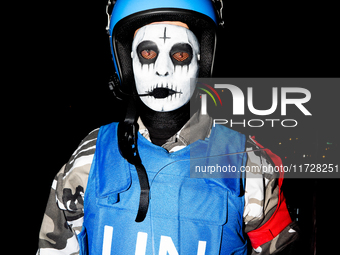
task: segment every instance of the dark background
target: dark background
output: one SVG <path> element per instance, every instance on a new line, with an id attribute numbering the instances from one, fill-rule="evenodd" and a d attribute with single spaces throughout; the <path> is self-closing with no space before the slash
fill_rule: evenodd
<path id="1" fill-rule="evenodd" d="M 15 88 L 15 94 L 20 97 L 17 110 L 14 115 L 16 123 L 14 130 L 19 140 L 11 143 L 16 147 L 11 150 L 15 163 L 20 169 L 20 178 L 16 178 L 18 186 L 23 185 L 28 196 L 29 208 L 20 208 L 21 215 L 25 219 L 23 235 L 31 240 L 31 245 L 28 249 L 30 254 L 36 251 L 40 226 L 53 178 L 77 147 L 80 142 L 89 132 L 98 127 L 120 119 L 124 111 L 121 104 L 115 100 L 108 88 L 107 81 L 113 71 L 108 38 L 105 31 L 106 21 L 105 9 L 106 1 L 85 1 L 74 3 L 67 1 L 52 2 L 30 7 L 35 10 L 26 14 L 21 23 L 19 45 L 17 49 L 18 55 L 15 60 L 16 75 L 24 80 Z M 226 25 L 224 30 L 220 32 L 220 38 L 215 67 L 215 76 L 220 77 L 335 77 L 339 76 L 338 66 L 339 54 L 336 24 L 332 6 L 295 5 L 291 6 L 279 4 L 269 6 L 256 4 L 237 6 L 225 3 L 224 17 Z M 316 240 L 318 253 L 334 247 L 337 214 L 336 210 L 339 179 L 285 179 L 284 184 L 285 193 L 293 217 L 298 217 L 302 234 L 300 246 L 300 254 L 312 254 L 312 243 Z M 297 133 L 273 129 L 264 131 L 257 129 L 249 130 L 263 146 L 268 147 L 282 158 L 288 156 L 284 163 L 300 163 L 300 159 L 292 154 L 293 148 L 301 154 L 310 149 L 312 140 L 313 155 L 320 156 L 325 148 L 325 142 L 332 142 L 331 152 L 323 162 L 336 163 L 339 151 L 338 86 L 330 89 L 318 88 L 312 92 L 311 108 L 315 109 L 313 132 L 301 131 Z M 284 147 L 277 145 L 282 139 Z M 313 223 L 316 214 L 318 223 Z M 298 136 L 298 140 L 288 140 Z M 295 215 L 298 207 L 299 214 Z"/>

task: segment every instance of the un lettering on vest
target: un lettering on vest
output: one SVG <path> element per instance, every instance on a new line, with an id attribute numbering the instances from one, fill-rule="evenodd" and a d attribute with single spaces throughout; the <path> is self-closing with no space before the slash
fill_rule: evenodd
<path id="1" fill-rule="evenodd" d="M 159 250 L 158 255 L 179 255 L 179 254 L 173 242 L 171 237 L 162 235 L 160 239 Z M 104 228 L 104 234 L 102 251 L 102 255 L 111 255 L 111 250 L 113 231 L 113 227 L 105 225 Z M 136 242 L 135 255 L 146 255 L 146 250 L 147 244 L 148 234 L 144 232 L 138 232 L 137 235 Z M 202 241 L 198 240 L 197 255 L 205 255 L 206 247 L 206 241 Z"/>

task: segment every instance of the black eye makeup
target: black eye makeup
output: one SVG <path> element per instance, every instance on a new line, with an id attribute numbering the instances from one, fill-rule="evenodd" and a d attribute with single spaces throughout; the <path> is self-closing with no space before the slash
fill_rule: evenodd
<path id="1" fill-rule="evenodd" d="M 177 43 L 171 48 L 170 53 L 170 57 L 174 65 L 179 65 L 181 66 L 190 64 L 193 56 L 193 52 L 192 48 L 189 44 L 185 43 Z"/>
<path id="2" fill-rule="evenodd" d="M 157 46 L 154 42 L 150 41 L 142 41 L 137 47 L 138 58 L 142 64 L 151 64 L 155 62 L 158 56 L 159 51 Z"/>

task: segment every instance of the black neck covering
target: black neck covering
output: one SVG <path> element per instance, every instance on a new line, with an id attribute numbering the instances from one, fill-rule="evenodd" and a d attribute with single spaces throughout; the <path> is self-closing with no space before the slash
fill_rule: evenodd
<path id="1" fill-rule="evenodd" d="M 173 111 L 167 112 L 158 112 L 153 110 L 148 107 L 140 100 L 138 100 L 138 106 L 141 119 L 146 128 L 148 129 L 151 141 L 158 146 L 162 146 L 167 140 L 178 132 L 190 118 L 190 104 L 189 102 L 183 106 Z"/>

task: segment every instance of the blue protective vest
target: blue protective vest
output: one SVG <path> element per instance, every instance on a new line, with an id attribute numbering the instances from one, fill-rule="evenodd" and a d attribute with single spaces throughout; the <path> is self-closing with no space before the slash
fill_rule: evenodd
<path id="1" fill-rule="evenodd" d="M 163 148 L 153 144 L 138 133 L 138 145 L 139 153 L 148 175 L 150 186 L 150 202 L 148 212 L 144 221 L 140 223 L 135 222 L 139 203 L 140 188 L 137 173 L 135 167 L 127 162 L 119 153 L 117 139 L 117 122 L 108 125 L 101 127 L 98 135 L 96 149 L 90 172 L 84 200 L 84 219 L 83 228 L 78 237 L 80 248 L 80 254 L 150 255 L 148 254 L 166 255 L 246 254 L 247 248 L 246 240 L 243 235 L 243 216 L 244 202 L 243 191 L 244 179 L 239 172 L 231 173 L 230 178 L 190 178 L 190 167 L 213 164 L 226 165 L 231 164 L 239 168 L 245 165 L 246 159 L 246 154 L 237 154 L 232 157 L 208 157 L 211 156 L 243 151 L 245 147 L 245 136 L 222 126 L 213 127 L 210 137 L 204 140 L 199 140 L 176 152 L 170 153 Z M 199 159 L 189 161 L 190 157 Z"/>

